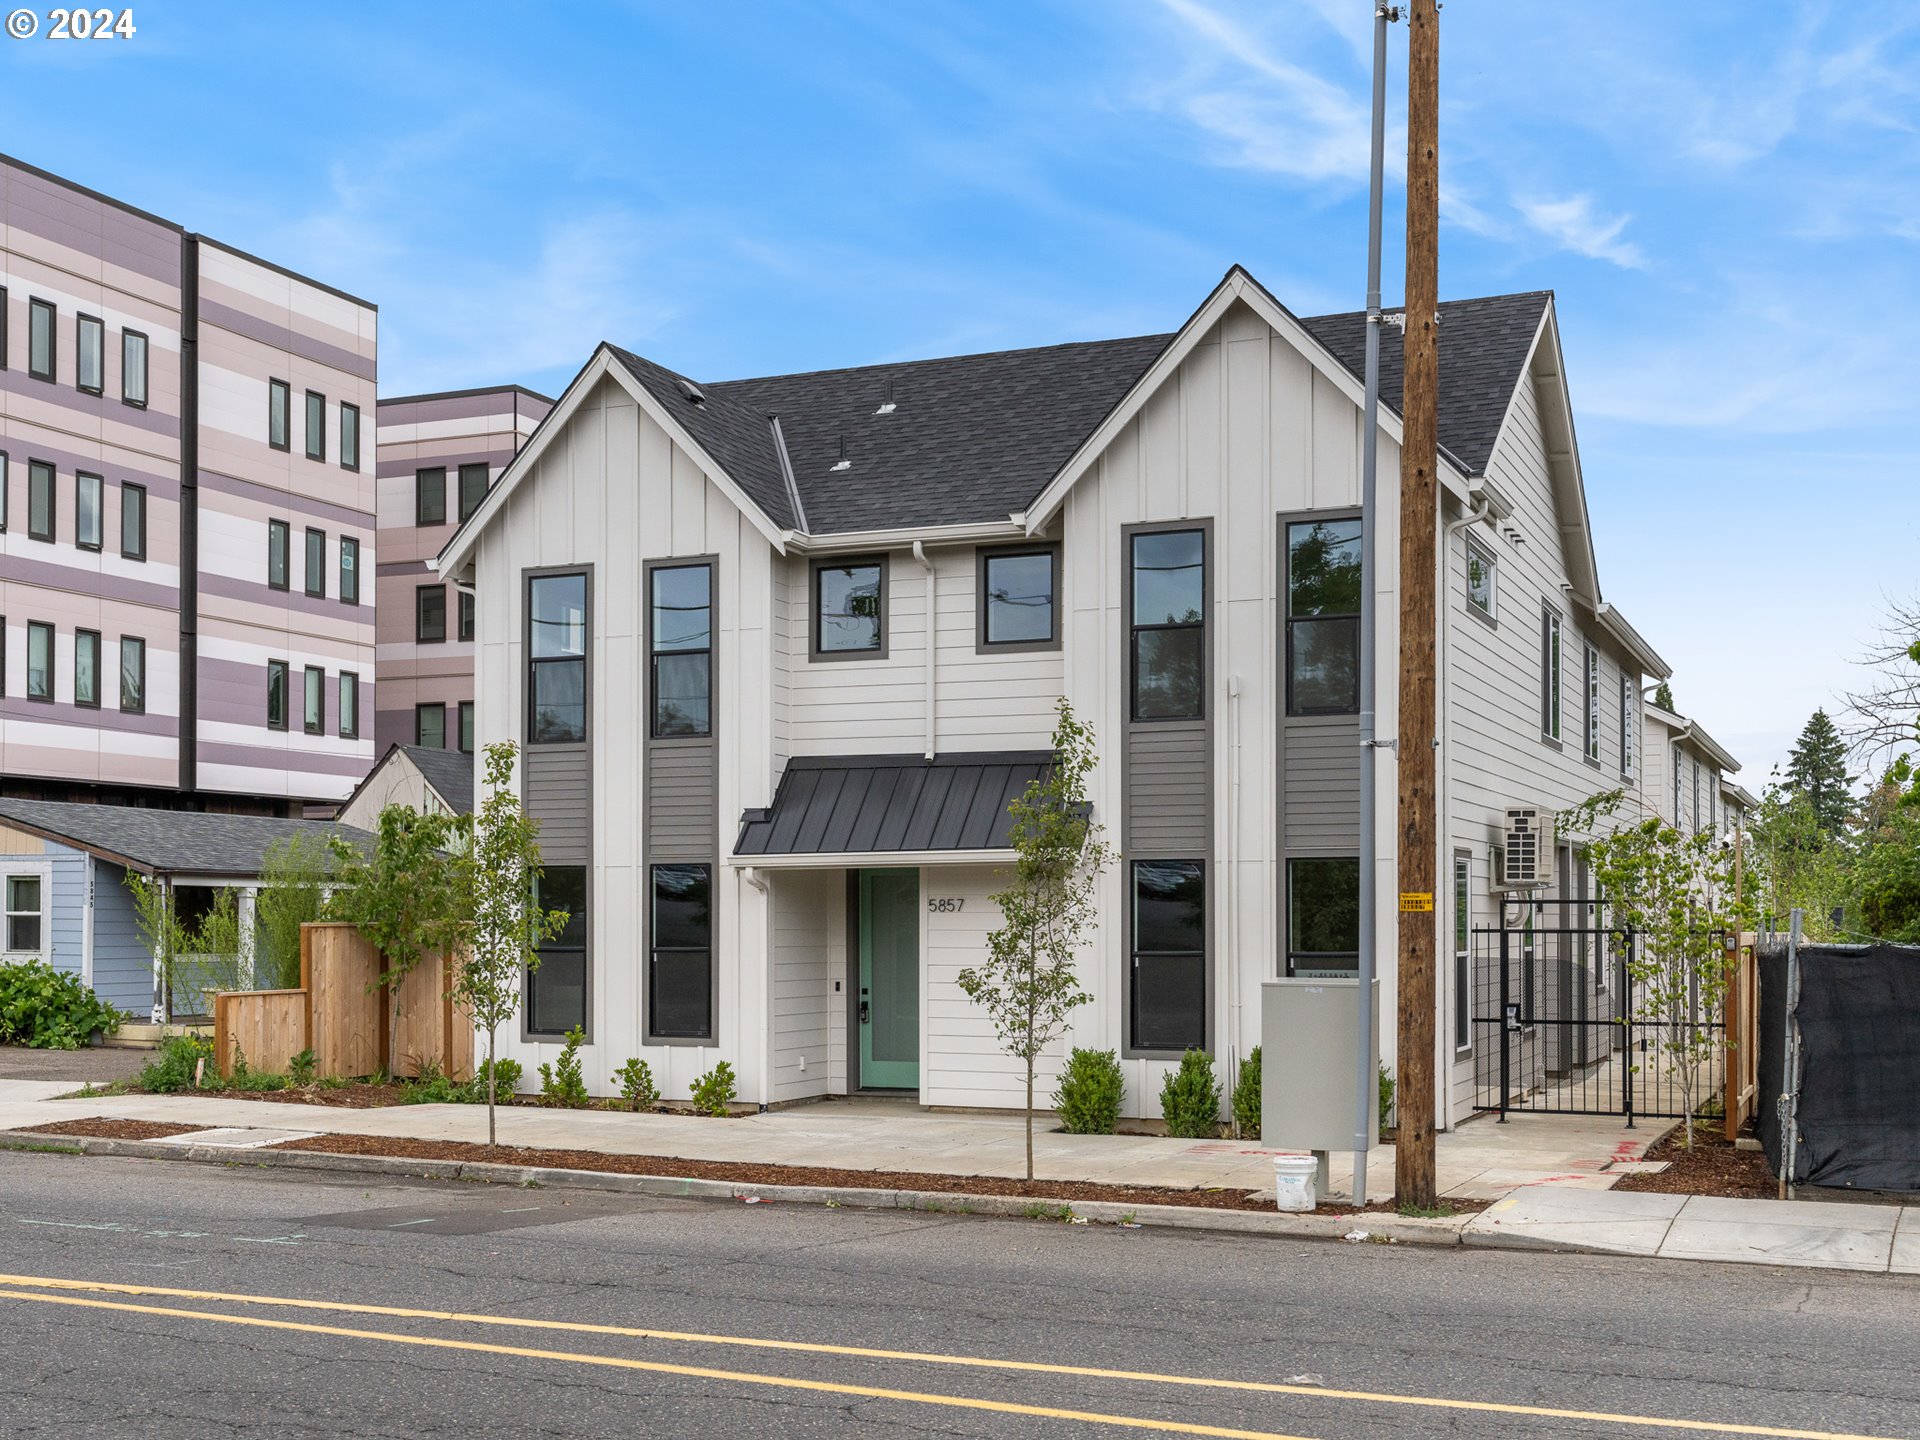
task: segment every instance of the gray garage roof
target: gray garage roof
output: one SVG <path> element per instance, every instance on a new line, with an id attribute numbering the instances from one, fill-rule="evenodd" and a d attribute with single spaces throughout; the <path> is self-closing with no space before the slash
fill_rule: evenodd
<path id="1" fill-rule="evenodd" d="M 294 834 L 337 835 L 369 848 L 374 838 L 364 830 L 338 822 L 175 811 L 127 806 L 6 799 L 0 801 L 0 821 L 147 873 L 257 877 L 269 846 Z"/>
<path id="2" fill-rule="evenodd" d="M 919 756 L 798 757 L 789 762 L 771 807 L 745 811 L 735 851 L 740 856 L 995 850 L 1008 848 L 1008 805 L 1051 766 L 1051 751 L 946 754 L 929 761 Z"/>

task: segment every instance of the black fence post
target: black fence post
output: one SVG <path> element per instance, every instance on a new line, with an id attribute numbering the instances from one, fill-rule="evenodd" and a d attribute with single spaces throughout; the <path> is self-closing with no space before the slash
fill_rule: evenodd
<path id="1" fill-rule="evenodd" d="M 1510 1089 L 1510 1052 L 1513 1027 L 1509 1017 L 1510 993 L 1510 930 L 1505 925 L 1504 904 L 1501 911 L 1500 947 L 1501 1003 L 1500 1019 L 1501 1037 L 1499 1123 L 1507 1123 Z"/>
<path id="2" fill-rule="evenodd" d="M 1625 949 L 1625 992 L 1622 997 L 1622 1023 L 1625 1030 L 1624 1064 L 1623 1068 L 1625 1128 L 1634 1129 L 1634 1101 L 1633 1078 L 1637 1063 L 1635 1056 L 1635 1026 L 1631 1018 L 1633 998 L 1631 988 L 1634 969 L 1632 964 L 1634 948 L 1638 941 L 1637 932 L 1628 931 Z"/>

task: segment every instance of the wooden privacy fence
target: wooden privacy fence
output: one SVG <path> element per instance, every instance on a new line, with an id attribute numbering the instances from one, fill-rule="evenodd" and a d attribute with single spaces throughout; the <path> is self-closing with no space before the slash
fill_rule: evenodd
<path id="1" fill-rule="evenodd" d="M 1756 935 L 1742 932 L 1728 948 L 1728 984 L 1724 1006 L 1724 1109 L 1725 1139 L 1737 1140 L 1747 1120 L 1755 1114 L 1759 1096 L 1759 1028 L 1758 971 L 1755 955 Z"/>
<path id="2" fill-rule="evenodd" d="M 232 1073 L 237 1051 L 254 1071 L 284 1072 L 298 1053 L 311 1049 L 317 1075 L 353 1077 L 383 1071 L 395 1075 L 416 1075 L 430 1065 L 457 1081 L 473 1076 L 474 1033 L 467 1015 L 446 996 L 452 973 L 450 956 L 426 955 L 396 990 L 376 985 L 384 966 L 376 948 L 351 924 L 318 921 L 301 926 L 301 987 L 295 990 L 220 992 L 214 1002 L 216 1060 L 223 1073 Z M 389 1017 L 397 1011 L 396 1056 L 388 1056 Z"/>

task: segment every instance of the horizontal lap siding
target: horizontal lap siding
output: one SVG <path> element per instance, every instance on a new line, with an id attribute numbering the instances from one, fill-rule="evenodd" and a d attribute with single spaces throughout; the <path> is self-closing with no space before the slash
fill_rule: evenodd
<path id="1" fill-rule="evenodd" d="M 1358 853 L 1360 763 L 1357 720 L 1342 719 L 1335 721 L 1298 721 L 1284 724 L 1282 820 L 1286 853 L 1348 855 Z"/>
<path id="2" fill-rule="evenodd" d="M 716 848 L 717 794 L 716 744 L 712 738 L 696 741 L 655 741 L 648 745 L 645 798 L 648 820 L 647 853 L 658 861 L 674 858 L 712 860 Z"/>
<path id="3" fill-rule="evenodd" d="M 1204 721 L 1133 725 L 1128 730 L 1126 774 L 1128 812 L 1126 850 L 1129 855 L 1157 855 L 1187 858 L 1205 856 L 1209 850 L 1209 798 L 1208 727 Z"/>
<path id="4" fill-rule="evenodd" d="M 585 748 L 530 746 L 525 751 L 525 805 L 530 816 L 540 822 L 539 842 L 543 860 L 550 864 L 587 864 L 591 858 L 590 840 L 591 832 L 590 757 Z"/>
<path id="5" fill-rule="evenodd" d="M 153 957 L 141 934 L 132 896 L 125 886 L 125 870 L 105 862 L 95 863 L 94 958 L 94 989 L 99 996 L 120 1009 L 146 1016 L 153 999 Z"/>

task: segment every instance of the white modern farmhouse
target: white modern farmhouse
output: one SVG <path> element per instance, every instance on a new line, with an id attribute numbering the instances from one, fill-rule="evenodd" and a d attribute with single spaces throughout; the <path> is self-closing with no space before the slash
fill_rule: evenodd
<path id="1" fill-rule="evenodd" d="M 1352 972 L 1357 947 L 1359 560 L 1363 315 L 1298 318 L 1236 267 L 1176 333 L 707 385 L 603 343 L 437 563 L 451 582 L 476 593 L 478 742 L 519 741 L 525 804 L 543 823 L 546 899 L 576 916 L 528 982 L 522 1029 L 505 1048 L 530 1066 L 583 1026 L 588 1083 L 603 1093 L 627 1056 L 645 1056 L 670 1096 L 723 1057 L 738 1070 L 741 1100 L 775 1104 L 864 1090 L 907 1092 L 929 1106 L 1017 1106 L 1020 1076 L 954 981 L 996 923 L 1008 800 L 1045 766 L 1055 703 L 1064 695 L 1100 736 L 1094 810 L 1117 848 L 1073 1040 L 1122 1054 L 1129 1114 L 1156 1114 L 1160 1077 L 1189 1045 L 1230 1064 L 1258 1041 L 1259 984 L 1273 975 Z M 1668 667 L 1601 596 L 1552 295 L 1533 293 L 1447 303 L 1441 324 L 1443 876 L 1441 936 L 1457 937 L 1438 1016 L 1443 1117 L 1462 1118 L 1473 1102 L 1474 926 L 1492 926 L 1510 810 L 1552 811 L 1640 777 L 1641 687 Z M 1388 330 L 1381 425 L 1380 726 L 1394 733 L 1399 345 Z M 1382 937 L 1394 935 L 1392 858 L 1379 871 Z M 1392 835 L 1392 756 L 1382 769 L 1381 833 Z M 1569 895 L 1586 883 L 1570 853 L 1551 881 Z"/>

